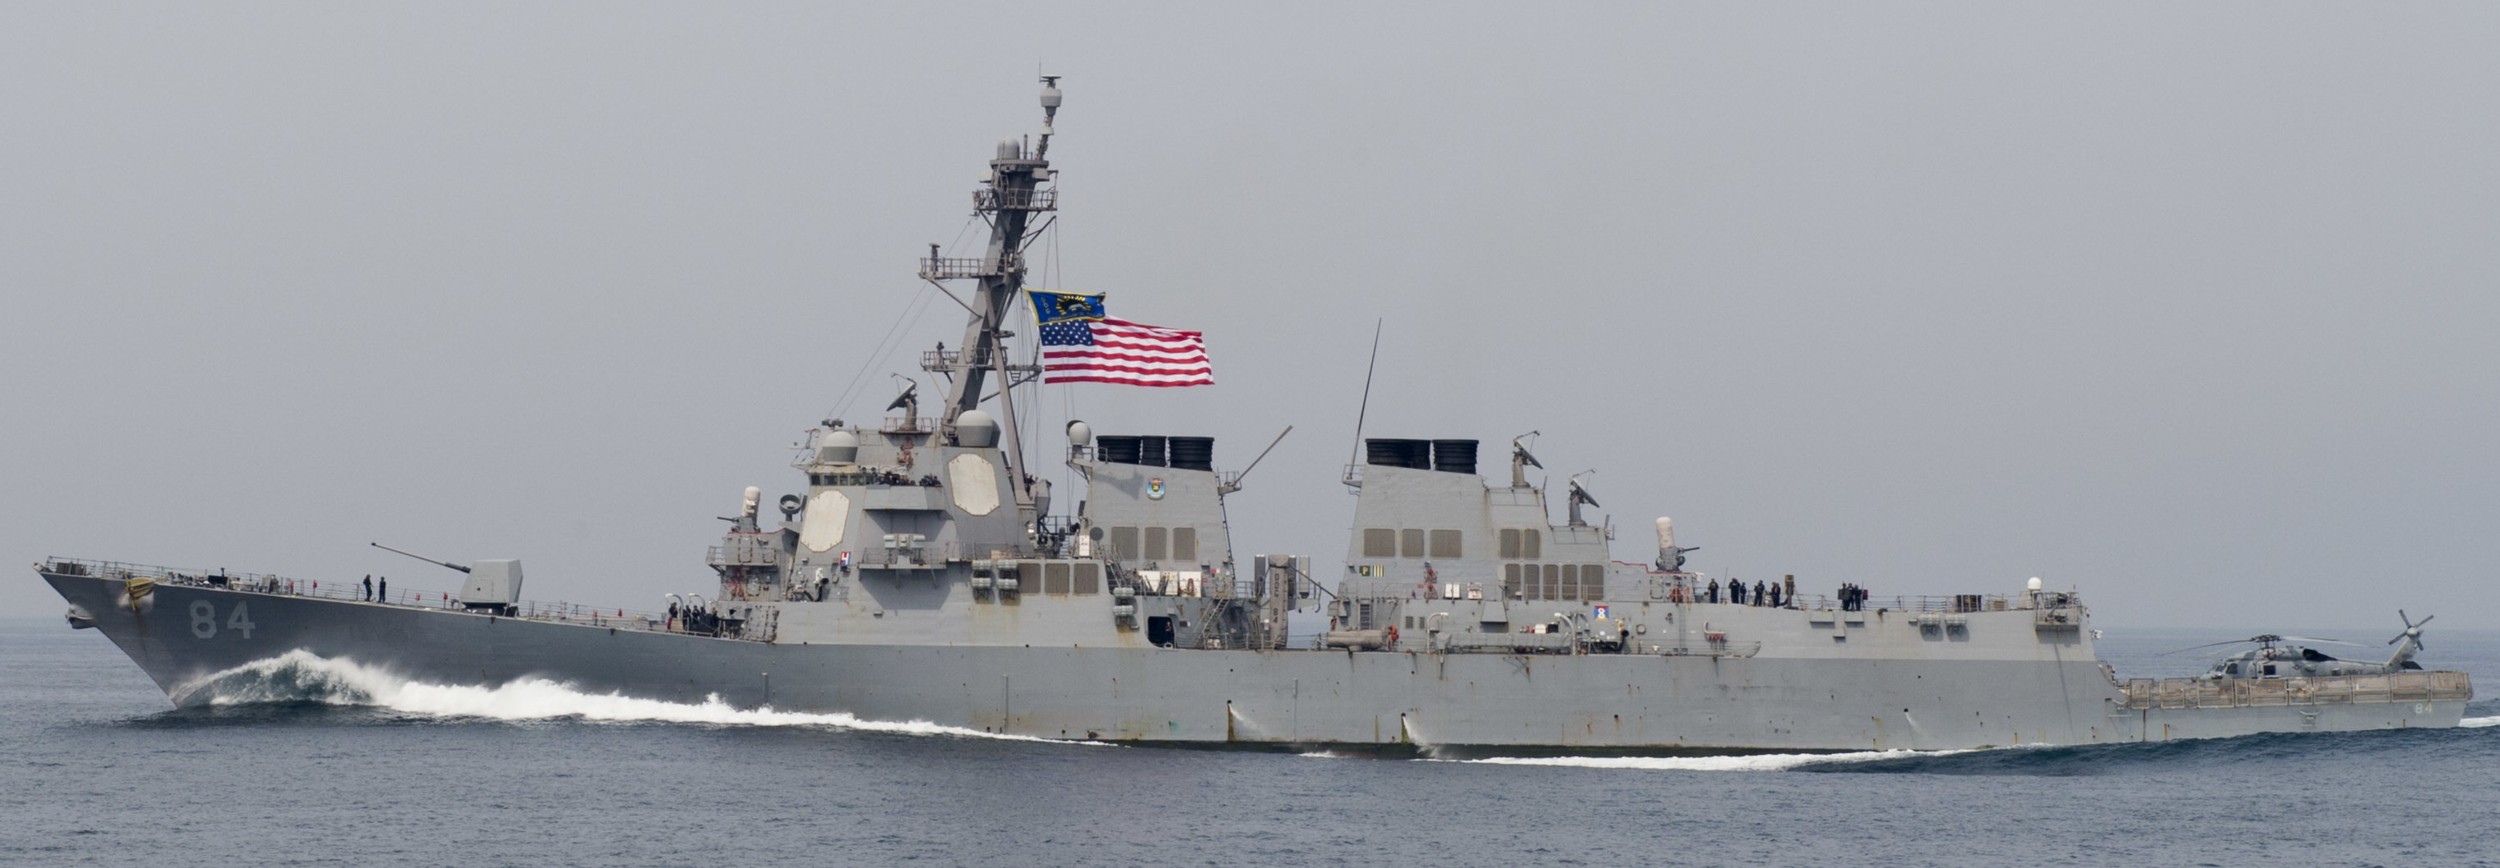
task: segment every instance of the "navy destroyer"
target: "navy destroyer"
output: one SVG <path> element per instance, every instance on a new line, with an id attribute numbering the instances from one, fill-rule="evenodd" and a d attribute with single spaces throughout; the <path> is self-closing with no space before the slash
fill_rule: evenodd
<path id="1" fill-rule="evenodd" d="M 357 585 L 53 557 L 35 568 L 69 603 L 69 623 L 106 635 L 179 704 L 213 696 L 220 677 L 293 652 L 351 661 L 422 682 L 492 685 L 538 676 L 594 692 L 931 722 L 1003 734 L 1124 742 L 1454 751 L 1822 751 L 2109 743 L 2257 733 L 2455 726 L 2473 692 L 2464 672 L 2421 670 L 2417 628 L 2384 665 L 2288 666 L 2262 654 L 2199 679 L 2120 679 L 2096 657 L 2088 607 L 2072 589 L 1914 598 L 1799 593 L 1790 582 L 1742 584 L 1689 571 L 1668 519 L 1658 518 L 1655 556 L 1616 560 L 1607 527 L 1582 516 L 1597 499 L 1573 482 L 1556 522 L 1527 442 L 1497 446 L 1486 478 L 1477 439 L 1368 439 L 1344 479 L 1358 500 L 1342 563 L 1234 551 L 1223 505 L 1242 479 L 1217 469 L 1212 436 L 1100 434 L 1077 422 L 1047 445 L 1021 443 L 1017 399 L 1057 378 L 1177 386 L 1210 380 L 1198 334 L 1113 320 L 1098 297 L 1026 290 L 1026 249 L 1058 204 L 1048 153 L 1061 92 L 1045 78 L 1041 132 L 1001 142 L 971 205 L 991 230 L 981 256 L 949 258 L 933 247 L 918 276 L 958 294 L 969 316 L 959 341 L 921 354 L 922 367 L 947 385 L 928 416 L 908 389 L 873 423 L 828 419 L 810 431 L 794 467 L 800 476 L 767 516 L 763 491 L 749 487 L 725 537 L 705 554 L 719 589 L 648 614 L 525 602 L 518 561 L 443 563 L 466 574 L 459 594 L 413 599 Z M 1071 468 L 1085 487 L 1077 509 L 1062 511 L 1032 456 Z M 1310 606 L 1325 611 L 1328 629 L 1297 640 L 1289 615 Z M 1042 352 L 1010 352 L 1028 297 Z"/>

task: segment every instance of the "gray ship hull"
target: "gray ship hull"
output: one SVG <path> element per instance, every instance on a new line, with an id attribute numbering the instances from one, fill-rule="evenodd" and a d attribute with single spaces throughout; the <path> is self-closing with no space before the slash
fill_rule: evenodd
<path id="1" fill-rule="evenodd" d="M 849 714 L 872 720 L 923 721 L 999 733 L 1067 739 L 1403 750 L 1744 751 L 1945 750 L 2028 744 L 2075 745 L 2257 733 L 2456 726 L 2471 687 L 2315 702 L 2254 703 L 2227 698 L 2174 708 L 2133 699 L 2080 641 L 2043 644 L 2024 659 L 1954 659 L 1906 640 L 1890 652 L 1877 628 L 1850 654 L 1783 653 L 1778 643 L 1752 655 L 1548 655 L 1422 652 L 760 642 L 653 631 L 644 624 L 555 622 L 201 586 L 160 585 L 134 608 L 119 578 L 44 573 L 48 582 L 177 702 L 196 701 L 203 678 L 295 650 L 370 666 L 414 681 L 489 686 L 539 676 L 583 690 L 686 703 L 715 696 L 734 705 Z M 1796 612 L 1717 612 L 1718 616 L 1805 621 Z"/>

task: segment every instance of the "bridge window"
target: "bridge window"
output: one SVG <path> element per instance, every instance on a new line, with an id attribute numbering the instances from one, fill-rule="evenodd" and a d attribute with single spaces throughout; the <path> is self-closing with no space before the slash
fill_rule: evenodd
<path id="1" fill-rule="evenodd" d="M 1541 558 L 1541 531 L 1534 529 L 1521 529 L 1522 539 L 1520 553 L 1520 557 L 1525 560 L 1536 560 Z"/>
<path id="2" fill-rule="evenodd" d="M 1190 563 L 1198 560 L 1198 552 L 1196 528 L 1192 527 L 1171 528 L 1171 537 L 1172 559 L 1184 563 Z"/>
<path id="3" fill-rule="evenodd" d="M 1100 593 L 1100 565 L 1092 562 L 1075 563 L 1073 581 L 1073 593 L 1080 595 L 1092 595 Z"/>
<path id="4" fill-rule="evenodd" d="M 1448 559 L 1453 560 L 1462 558 L 1462 539 L 1461 532 L 1457 530 L 1431 530 L 1429 541 L 1430 557 L 1437 559 Z"/>
<path id="5" fill-rule="evenodd" d="M 1498 557 L 1502 559 L 1518 559 L 1521 543 L 1521 533 L 1519 529 L 1511 528 L 1503 528 L 1497 532 L 1497 547 Z"/>
<path id="6" fill-rule="evenodd" d="M 1425 532 L 1421 529 L 1405 529 L 1400 531 L 1400 556 L 1404 558 L 1420 559 L 1426 557 L 1425 544 Z"/>
<path id="7" fill-rule="evenodd" d="M 1070 564 L 1063 562 L 1050 562 L 1045 564 L 1042 589 L 1045 594 L 1065 595 L 1070 591 Z"/>
<path id="8" fill-rule="evenodd" d="M 1139 531 L 1136 526 L 1111 528 L 1111 545 L 1117 558 L 1131 561 L 1140 557 Z"/>

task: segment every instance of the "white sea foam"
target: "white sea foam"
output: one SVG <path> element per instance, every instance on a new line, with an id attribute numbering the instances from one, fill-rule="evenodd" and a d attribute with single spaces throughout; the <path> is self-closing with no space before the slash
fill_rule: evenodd
<path id="1" fill-rule="evenodd" d="M 865 719 L 846 713 L 815 713 L 735 708 L 713 695 L 696 704 L 583 692 L 567 684 L 540 678 L 524 678 L 494 687 L 440 684 L 411 680 L 349 660 L 323 658 L 299 650 L 216 673 L 174 692 L 179 704 L 223 706 L 291 702 L 377 707 L 422 716 L 510 721 L 571 720 L 623 723 L 665 723 L 768 727 L 815 727 L 896 734 L 1034 741 L 1055 740 L 992 733 L 923 721 L 896 722 Z"/>
<path id="2" fill-rule="evenodd" d="M 1808 765 L 1862 762 L 1880 760 L 1943 756 L 1971 751 L 1935 751 L 1887 750 L 1818 754 L 1759 754 L 1751 755 L 1654 757 L 1646 756 L 1607 757 L 1494 757 L 1454 761 L 1479 764 L 1616 769 L 1687 771 L 1784 771 Z"/>
<path id="3" fill-rule="evenodd" d="M 2457 726 L 2465 728 L 2478 728 L 2496 726 L 2500 726 L 2500 716 L 2463 718 Z"/>

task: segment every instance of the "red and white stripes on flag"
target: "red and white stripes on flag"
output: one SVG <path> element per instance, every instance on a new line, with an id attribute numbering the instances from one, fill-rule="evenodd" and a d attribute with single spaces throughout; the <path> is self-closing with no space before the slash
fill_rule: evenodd
<path id="1" fill-rule="evenodd" d="M 1045 384 L 1089 382 L 1161 387 L 1208 386 L 1214 383 L 1202 333 L 1140 324 L 1107 317 L 1095 320 L 1072 320 L 1041 325 L 1041 362 Z"/>

